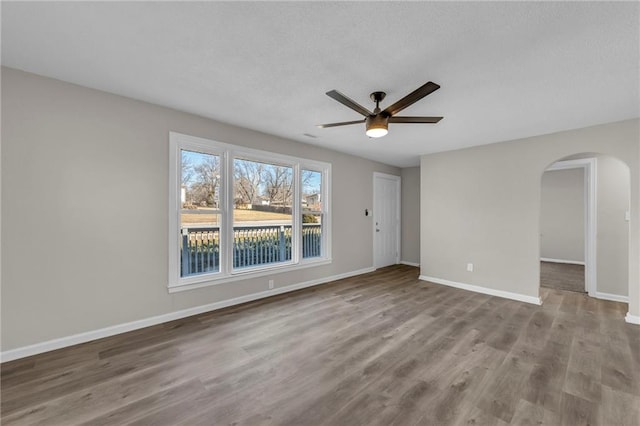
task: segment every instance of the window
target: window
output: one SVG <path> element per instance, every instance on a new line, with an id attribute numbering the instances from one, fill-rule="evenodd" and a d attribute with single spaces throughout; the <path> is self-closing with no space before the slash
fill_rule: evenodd
<path id="1" fill-rule="evenodd" d="M 301 200 L 302 222 L 302 232 L 303 258 L 312 258 L 322 256 L 322 235 L 324 234 L 322 228 L 323 220 L 322 197 L 322 172 L 302 169 L 302 195 Z"/>
<path id="2" fill-rule="evenodd" d="M 170 137 L 170 197 L 169 256 L 170 292 L 239 279 L 243 277 L 316 265 L 330 262 L 329 192 L 330 164 L 245 148 L 171 132 Z"/>
<path id="3" fill-rule="evenodd" d="M 234 194 L 233 227 L 234 234 L 233 245 L 233 269 L 249 268 L 263 265 L 292 262 L 293 235 L 292 204 L 294 186 L 293 184 L 294 172 L 291 166 L 254 161 L 244 158 L 234 158 L 234 177 L 233 186 Z"/>
<path id="4" fill-rule="evenodd" d="M 179 242 L 181 259 L 180 266 L 180 277 L 219 271 L 220 261 L 220 212 L 219 208 L 220 196 L 220 156 L 211 154 L 181 149 L 180 154 L 181 175 L 180 198 L 180 229 Z"/>

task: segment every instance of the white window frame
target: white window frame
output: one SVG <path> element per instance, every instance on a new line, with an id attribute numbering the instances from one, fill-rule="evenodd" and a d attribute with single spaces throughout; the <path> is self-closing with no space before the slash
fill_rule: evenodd
<path id="1" fill-rule="evenodd" d="M 181 291 L 267 275 L 327 264 L 331 263 L 331 164 L 224 143 L 170 131 L 169 138 L 169 234 L 168 238 L 169 256 L 169 279 L 168 288 L 169 292 Z M 235 158 L 284 166 L 293 168 L 294 180 L 293 184 L 294 190 L 292 213 L 293 251 L 290 261 L 233 270 L 232 256 L 233 236 L 233 163 Z M 219 271 L 184 277 L 180 277 L 180 237 L 179 232 L 181 224 L 181 153 L 182 149 L 219 156 L 221 166 L 220 207 L 219 205 L 221 246 Z M 302 258 L 302 213 L 301 208 L 302 170 L 318 171 L 322 174 L 321 203 L 322 214 L 321 257 Z"/>

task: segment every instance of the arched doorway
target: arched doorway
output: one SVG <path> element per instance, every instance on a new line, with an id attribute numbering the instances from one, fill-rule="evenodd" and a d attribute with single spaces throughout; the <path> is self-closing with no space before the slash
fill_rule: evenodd
<path id="1" fill-rule="evenodd" d="M 584 264 L 584 291 L 592 297 L 628 303 L 629 287 L 629 247 L 630 169 L 624 162 L 612 156 L 593 153 L 583 153 L 561 158 L 547 167 L 541 178 L 541 261 L 541 286 L 547 286 L 562 279 L 562 275 L 555 281 L 549 278 L 549 271 L 566 271 L 579 270 L 580 264 Z M 566 273 L 563 290 L 577 291 L 568 284 L 577 277 Z M 556 195 L 558 205 L 549 206 L 542 203 L 552 203 L 554 199 L 546 194 L 545 190 Z M 575 187 L 581 183 L 582 194 L 576 194 Z M 550 183 L 561 186 L 560 190 L 548 187 Z M 583 202 L 583 208 L 577 211 L 576 204 Z M 545 259 L 558 263 L 544 264 Z M 556 212 L 558 217 L 551 217 L 550 212 Z M 569 191 L 572 184 L 574 188 L 573 196 Z M 584 179 L 579 181 L 581 173 Z"/>

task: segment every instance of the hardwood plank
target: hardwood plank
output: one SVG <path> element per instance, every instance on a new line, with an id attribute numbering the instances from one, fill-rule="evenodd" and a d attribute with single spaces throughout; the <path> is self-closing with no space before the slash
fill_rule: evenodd
<path id="1" fill-rule="evenodd" d="M 523 426 L 534 426 L 543 425 L 554 426 L 559 425 L 561 421 L 560 416 L 556 413 L 546 409 L 539 405 L 533 404 L 525 400 L 521 399 L 516 406 L 516 411 L 512 420 L 511 424 Z"/>
<path id="2" fill-rule="evenodd" d="M 468 413 L 463 416 L 455 425 L 458 426 L 466 425 L 481 426 L 504 426 L 510 424 L 500 419 L 495 417 L 483 410 L 477 407 L 473 406 Z"/>
<path id="3" fill-rule="evenodd" d="M 419 424 L 425 415 L 424 408 L 427 402 L 433 399 L 438 393 L 439 389 L 432 383 L 420 380 L 412 380 L 408 389 L 403 393 L 399 397 L 393 405 L 389 405 L 387 410 L 378 418 L 374 424 L 395 426 Z"/>
<path id="4" fill-rule="evenodd" d="M 552 328 L 550 334 L 543 349 L 540 353 L 534 360 L 534 364 L 529 379 L 529 386 L 526 387 L 523 398 L 532 403 L 538 404 L 547 409 L 556 412 L 561 412 L 561 400 L 560 396 L 563 388 L 570 354 L 570 345 L 567 343 L 572 341 L 570 330 L 565 327 L 561 321 Z"/>
<path id="5" fill-rule="evenodd" d="M 555 313 L 559 310 L 561 305 L 564 298 L 564 292 L 559 290 L 548 289 L 540 287 L 540 296 L 543 302 L 542 307 L 543 310 L 548 311 Z"/>
<path id="6" fill-rule="evenodd" d="M 525 304 L 521 304 L 512 316 L 508 320 L 503 322 L 487 341 L 488 345 L 502 351 L 509 352 L 519 336 L 519 333 L 522 328 L 522 324 L 527 324 L 534 313 L 535 309 L 533 306 Z"/>
<path id="7" fill-rule="evenodd" d="M 93 365 L 82 365 L 78 367 L 71 365 L 67 370 L 61 371 L 54 375 L 49 375 L 41 382 L 20 384 L 10 387 L 3 387 L 2 396 L 2 415 L 7 415 L 19 410 L 26 409 L 30 406 L 38 405 L 53 398 L 57 398 L 81 389 L 87 389 L 103 382 L 111 380 L 115 377 L 123 377 L 141 368 L 162 361 L 176 352 L 174 347 L 164 352 L 153 352 L 143 357 L 134 357 L 118 360 L 120 362 L 100 361 Z"/>
<path id="8" fill-rule="evenodd" d="M 640 397 L 623 392 L 615 390 L 608 386 L 602 386 L 602 402 L 600 412 L 600 424 L 605 425 L 632 426 L 638 426 L 640 423 Z"/>
<path id="9" fill-rule="evenodd" d="M 508 423 L 510 422 L 516 410 L 516 406 L 521 398 L 521 393 L 528 385 L 531 372 L 533 366 L 526 362 L 522 362 L 517 356 L 509 355 L 496 371 L 488 385 L 482 392 L 482 396 L 480 401 L 477 405 L 485 412 Z"/>
<path id="10" fill-rule="evenodd" d="M 116 410 L 94 418 L 84 423 L 88 426 L 109 425 L 129 423 L 160 410 L 167 405 L 182 400 L 191 400 L 206 392 L 205 388 L 200 381 L 196 379 L 160 392 L 155 393 L 143 399 L 134 402 Z"/>
<path id="11" fill-rule="evenodd" d="M 601 355 L 602 359 L 601 374 L 601 383 L 617 390 L 635 395 L 640 397 L 640 365 L 634 363 L 630 347 L 625 340 L 608 335 L 603 337 L 603 342 L 601 346 Z"/>
<path id="12" fill-rule="evenodd" d="M 472 402 L 478 400 L 482 390 L 486 387 L 489 377 L 494 374 L 493 367 L 497 368 L 500 364 L 501 357 L 494 349 L 482 344 L 479 350 L 486 352 L 481 362 L 470 357 L 458 359 L 454 368 L 450 369 L 449 383 L 443 384 L 441 392 L 432 399 L 423 409 L 424 413 L 420 423 L 453 424 L 466 417 Z"/>
<path id="13" fill-rule="evenodd" d="M 598 403 L 601 398 L 601 369 L 600 346 L 589 341 L 580 339 L 576 336 L 572 341 L 571 348 L 571 352 L 566 374 L 563 390 L 568 393 Z"/>
<path id="14" fill-rule="evenodd" d="M 542 352 L 546 344 L 554 318 L 550 313 L 541 309 L 537 309 L 534 313 L 528 323 L 520 333 L 518 339 L 511 349 L 511 353 L 523 360 L 534 364 L 538 360 L 542 357 Z"/>
<path id="15" fill-rule="evenodd" d="M 593 425 L 598 424 L 598 405 L 594 404 L 589 401 L 573 395 L 563 392 L 562 395 L 561 401 L 562 408 L 561 425 L 571 426 L 580 425 Z"/>

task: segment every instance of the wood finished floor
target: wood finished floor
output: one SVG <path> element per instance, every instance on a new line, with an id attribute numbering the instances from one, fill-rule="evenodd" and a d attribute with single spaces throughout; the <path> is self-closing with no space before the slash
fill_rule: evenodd
<path id="1" fill-rule="evenodd" d="M 2 369 L 1 424 L 90 425 L 225 425 L 507 425 L 638 425 L 640 420 L 640 327 L 624 323 L 625 304 L 593 299 L 578 293 L 542 289 L 543 306 L 537 306 L 419 281 L 417 268 L 400 265 L 336 282 L 3 364 Z"/>
<path id="2" fill-rule="evenodd" d="M 548 288 L 570 291 L 581 293 L 586 293 L 585 288 L 585 266 L 581 265 L 547 262 L 542 261 L 540 264 L 540 286 Z"/>

